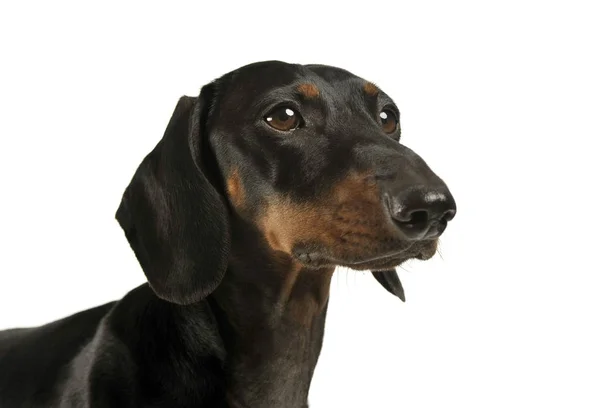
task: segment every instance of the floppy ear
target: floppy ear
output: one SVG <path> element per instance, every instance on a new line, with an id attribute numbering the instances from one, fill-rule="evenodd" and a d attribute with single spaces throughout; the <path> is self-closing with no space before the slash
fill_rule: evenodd
<path id="1" fill-rule="evenodd" d="M 207 167 L 212 167 L 207 161 L 215 161 L 207 141 L 206 121 L 213 97 L 213 84 L 204 86 L 198 98 L 182 97 L 177 104 L 163 137 L 153 150 L 143 160 L 125 191 L 116 216 L 154 292 L 162 299 L 179 304 L 189 304 L 201 300 L 213 291 L 222 279 L 228 264 L 230 241 L 229 220 L 223 197 L 209 181 Z"/>
<path id="2" fill-rule="evenodd" d="M 389 270 L 379 271 L 373 271 L 372 273 L 375 278 L 385 289 L 405 302 L 405 297 L 404 290 L 401 283 L 396 271 L 393 269 Z"/>

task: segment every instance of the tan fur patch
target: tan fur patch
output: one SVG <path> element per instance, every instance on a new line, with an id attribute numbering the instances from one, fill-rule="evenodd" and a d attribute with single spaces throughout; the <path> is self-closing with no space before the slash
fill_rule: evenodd
<path id="1" fill-rule="evenodd" d="M 239 174 L 238 168 L 235 168 L 227 180 L 227 187 L 228 193 L 232 203 L 235 207 L 239 208 L 243 205 L 245 194 Z"/>
<path id="2" fill-rule="evenodd" d="M 293 278 L 293 283 L 286 306 L 287 315 L 296 322 L 304 326 L 310 326 L 314 320 L 316 316 L 322 313 L 329 297 L 331 279 L 333 275 L 335 268 L 324 268 L 316 271 L 312 271 L 300 270 Z"/>
<path id="3" fill-rule="evenodd" d="M 367 175 L 352 174 L 334 187 L 331 193 L 317 202 L 296 203 L 285 197 L 280 196 L 269 199 L 267 207 L 258 221 L 259 226 L 272 249 L 290 254 L 295 243 L 303 241 L 317 241 L 327 246 L 335 247 L 345 230 L 351 229 L 354 236 L 365 236 L 373 234 L 372 230 L 382 225 L 379 207 L 379 193 L 373 178 Z"/>
<path id="4" fill-rule="evenodd" d="M 316 316 L 321 313 L 328 299 L 331 279 L 335 268 L 331 267 L 314 270 L 305 270 L 298 262 L 293 262 L 285 274 L 278 301 L 282 315 L 304 326 L 310 326 Z"/>
<path id="5" fill-rule="evenodd" d="M 322 206 L 306 204 L 295 204 L 283 197 L 278 197 L 272 199 L 269 203 L 264 215 L 259 222 L 270 246 L 273 250 L 280 251 L 290 254 L 294 243 L 294 241 L 319 237 L 321 235 L 318 230 L 314 227 L 319 225 L 320 214 L 319 210 Z"/>
<path id="6" fill-rule="evenodd" d="M 380 245 L 389 235 L 381 205 L 378 187 L 374 177 L 369 174 L 353 173 L 339 182 L 326 194 L 314 201 L 297 202 L 288 197 L 280 195 L 267 198 L 267 203 L 256 223 L 273 252 L 274 265 L 280 258 L 286 265 L 278 302 L 281 307 L 281 313 L 292 321 L 307 327 L 311 325 L 317 315 L 321 313 L 329 295 L 330 282 L 335 268 L 330 266 L 317 269 L 308 269 L 291 256 L 294 245 L 300 242 L 317 242 L 330 250 L 332 256 L 347 259 L 362 253 L 369 254 L 371 245 Z"/>
<path id="7" fill-rule="evenodd" d="M 315 98 L 319 96 L 319 90 L 314 84 L 306 83 L 298 86 L 297 90 L 304 96 L 308 98 Z"/>
<path id="8" fill-rule="evenodd" d="M 374 84 L 370 82 L 366 82 L 363 87 L 365 93 L 371 96 L 376 96 L 380 91 L 378 87 Z"/>

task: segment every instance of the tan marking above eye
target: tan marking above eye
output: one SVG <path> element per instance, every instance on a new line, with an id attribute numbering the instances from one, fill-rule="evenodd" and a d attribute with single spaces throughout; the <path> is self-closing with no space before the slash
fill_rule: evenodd
<path id="1" fill-rule="evenodd" d="M 298 86 L 297 89 L 301 94 L 307 98 L 314 98 L 318 97 L 320 93 L 318 88 L 313 84 L 307 83 Z"/>
<path id="2" fill-rule="evenodd" d="M 366 82 L 363 87 L 363 89 L 366 94 L 370 96 L 376 96 L 380 91 L 378 87 L 374 84 L 370 82 Z"/>

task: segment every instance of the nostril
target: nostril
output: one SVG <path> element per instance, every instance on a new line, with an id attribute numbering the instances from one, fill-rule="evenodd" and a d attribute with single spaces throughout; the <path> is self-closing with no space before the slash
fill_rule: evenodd
<path id="1" fill-rule="evenodd" d="M 425 224 L 428 222 L 429 216 L 428 212 L 425 210 L 414 210 L 408 214 L 407 220 L 405 222 L 409 224 L 414 224 L 416 225 L 421 224 Z"/>
<path id="2" fill-rule="evenodd" d="M 432 222 L 431 215 L 429 211 L 422 209 L 415 209 L 408 211 L 400 211 L 393 213 L 392 217 L 396 224 L 408 239 L 422 239 L 429 229 Z"/>
<path id="3" fill-rule="evenodd" d="M 455 217 L 456 211 L 457 210 L 450 209 L 452 210 L 447 210 L 442 216 L 442 220 L 446 221 L 446 222 L 450 221 Z"/>

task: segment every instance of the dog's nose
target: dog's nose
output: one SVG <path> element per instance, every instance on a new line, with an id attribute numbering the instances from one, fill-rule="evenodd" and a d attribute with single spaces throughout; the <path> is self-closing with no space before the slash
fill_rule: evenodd
<path id="1" fill-rule="evenodd" d="M 403 189 L 401 192 L 391 195 L 387 195 L 386 199 L 391 215 L 395 223 L 406 237 L 411 240 L 430 239 L 440 236 L 446 228 L 447 224 L 456 214 L 456 205 L 454 200 L 448 189 L 444 186 L 435 188 L 424 186 L 407 189 Z"/>

